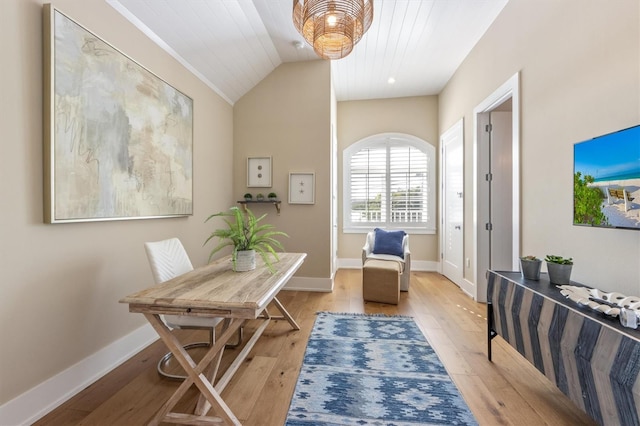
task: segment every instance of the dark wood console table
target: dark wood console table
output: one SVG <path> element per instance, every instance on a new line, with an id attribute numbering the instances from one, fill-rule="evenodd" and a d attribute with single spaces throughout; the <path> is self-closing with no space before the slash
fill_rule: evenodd
<path id="1" fill-rule="evenodd" d="M 491 340 L 498 334 L 519 352 L 575 403 L 601 425 L 640 425 L 640 331 L 622 327 L 617 318 L 608 317 L 587 307 L 583 307 L 563 296 L 558 288 L 549 282 L 547 274 L 541 274 L 540 281 L 524 280 L 519 272 L 504 272 L 488 271 L 487 303 L 488 311 L 488 356 L 491 361 Z M 572 281 L 572 285 L 583 285 Z"/>

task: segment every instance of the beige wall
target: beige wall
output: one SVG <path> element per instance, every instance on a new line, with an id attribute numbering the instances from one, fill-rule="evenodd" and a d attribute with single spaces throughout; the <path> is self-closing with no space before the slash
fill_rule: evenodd
<path id="1" fill-rule="evenodd" d="M 211 226 L 202 223 L 208 214 L 225 208 L 235 199 L 232 190 L 232 107 L 164 52 L 102 0 L 61 0 L 53 3 L 63 12 L 121 50 L 194 100 L 194 216 L 185 218 L 47 225 L 43 224 L 42 55 L 42 2 L 37 0 L 1 0 L 0 5 L 0 41 L 3 54 L 0 67 L 2 75 L 0 161 L 2 206 L 0 210 L 0 325 L 0 405 L 147 323 L 141 315 L 128 313 L 127 307 L 117 302 L 123 296 L 153 283 L 142 242 L 176 236 L 182 240 L 195 265 L 205 264 L 208 249 L 201 247 Z"/>
<path id="2" fill-rule="evenodd" d="M 439 144 L 438 127 L 438 96 L 433 96 L 358 101 L 338 102 L 337 130 L 338 138 L 339 208 L 339 230 L 343 230 L 342 202 L 343 196 L 342 185 L 343 151 L 352 144 L 366 137 L 381 133 L 394 132 L 410 134 L 425 140 L 434 146 L 437 153 Z M 423 261 L 438 262 L 438 235 L 418 235 L 410 236 L 410 245 L 412 256 L 412 261 Z M 365 235 L 339 232 L 338 257 L 342 259 L 360 259 Z"/>
<path id="3" fill-rule="evenodd" d="M 573 279 L 588 285 L 640 296 L 640 231 L 596 229 L 572 226 L 573 143 L 640 123 L 640 4 L 637 0 L 595 1 L 570 0 L 552 1 L 511 0 L 450 81 L 440 96 L 440 129 L 447 129 L 461 117 L 465 117 L 465 193 L 472 194 L 473 109 L 510 77 L 520 70 L 521 94 L 521 134 L 522 254 L 557 254 L 574 258 Z M 465 257 L 472 257 L 473 228 L 468 225 L 465 229 Z M 465 199 L 465 221 L 472 224 L 472 196 Z M 464 276 L 472 281 L 472 268 L 467 268 Z"/>
<path id="4" fill-rule="evenodd" d="M 325 60 L 299 63 L 286 63 L 281 65 L 234 104 L 234 195 L 239 201 L 245 192 L 267 194 L 273 190 L 282 201 L 281 213 L 279 217 L 271 205 L 252 205 L 252 211 L 258 215 L 267 213 L 266 222 L 287 233 L 291 238 L 281 239 L 287 252 L 304 252 L 309 255 L 297 275 L 310 278 L 330 278 L 330 190 L 330 166 L 331 94 L 330 63 Z M 288 204 L 288 186 L 289 172 L 315 172 L 315 205 Z M 246 183 L 246 162 L 248 156 L 272 156 L 272 188 L 247 188 Z"/>

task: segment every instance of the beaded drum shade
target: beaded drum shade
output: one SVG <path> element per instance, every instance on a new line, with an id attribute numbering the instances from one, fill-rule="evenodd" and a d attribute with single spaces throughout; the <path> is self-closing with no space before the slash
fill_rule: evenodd
<path id="1" fill-rule="evenodd" d="M 370 27 L 373 17 L 373 0 L 293 0 L 293 21 L 296 28 L 319 56 L 325 59 L 339 59 L 348 55 Z"/>

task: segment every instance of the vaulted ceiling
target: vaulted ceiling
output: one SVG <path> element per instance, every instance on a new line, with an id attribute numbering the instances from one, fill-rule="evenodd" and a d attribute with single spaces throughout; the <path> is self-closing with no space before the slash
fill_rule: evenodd
<path id="1" fill-rule="evenodd" d="M 292 0 L 105 0 L 230 103 L 234 103 L 283 62 L 320 60 L 311 47 L 304 43 L 304 49 L 295 48 L 296 41 L 304 41 L 292 24 Z M 374 0 L 374 19 L 370 29 L 348 57 L 332 62 L 332 76 L 338 101 L 429 95 L 438 94 L 509 0 Z"/>

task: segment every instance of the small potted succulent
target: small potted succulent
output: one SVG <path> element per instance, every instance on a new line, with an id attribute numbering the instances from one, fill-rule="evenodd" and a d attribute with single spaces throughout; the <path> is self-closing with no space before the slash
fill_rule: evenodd
<path id="1" fill-rule="evenodd" d="M 258 193 L 256 197 L 257 201 L 263 201 L 264 199 L 264 195 L 262 193 Z"/>
<path id="2" fill-rule="evenodd" d="M 245 201 L 251 201 L 253 197 L 251 193 L 245 193 L 244 196 L 243 195 Z"/>
<path id="3" fill-rule="evenodd" d="M 271 201 L 276 201 L 277 199 L 277 194 L 273 192 L 270 192 L 268 195 L 268 199 Z"/>
<path id="4" fill-rule="evenodd" d="M 550 283 L 562 285 L 570 284 L 570 279 L 573 262 L 572 258 L 563 258 L 562 256 L 552 255 L 547 255 L 545 259 L 549 276 Z"/>
<path id="5" fill-rule="evenodd" d="M 520 257 L 521 272 L 524 279 L 526 279 L 538 281 L 540 277 L 541 264 L 542 262 L 540 259 L 533 255 L 529 255 Z"/>

